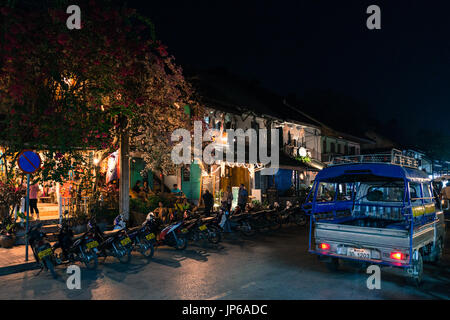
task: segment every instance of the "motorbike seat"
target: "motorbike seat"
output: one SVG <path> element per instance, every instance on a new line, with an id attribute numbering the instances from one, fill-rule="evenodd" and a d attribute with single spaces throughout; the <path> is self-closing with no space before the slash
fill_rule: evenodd
<path id="1" fill-rule="evenodd" d="M 206 217 L 202 218 L 203 223 L 204 222 L 207 222 L 215 219 L 215 217 Z"/>
<path id="2" fill-rule="evenodd" d="M 84 236 L 84 232 L 83 234 L 78 234 L 73 236 L 72 241 L 76 241 L 80 239 Z"/>
<path id="3" fill-rule="evenodd" d="M 126 231 L 130 233 L 131 233 L 136 231 L 140 229 L 141 227 L 142 226 L 137 226 L 132 228 L 131 228 Z"/>
<path id="4" fill-rule="evenodd" d="M 115 230 L 105 231 L 103 232 L 106 237 L 110 237 L 115 235 L 117 234 L 121 231 L 123 230 L 118 229 L 120 230 Z"/>

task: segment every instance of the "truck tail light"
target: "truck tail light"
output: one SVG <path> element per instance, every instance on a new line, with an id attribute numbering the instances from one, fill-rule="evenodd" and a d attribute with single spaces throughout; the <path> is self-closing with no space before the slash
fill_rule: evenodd
<path id="1" fill-rule="evenodd" d="M 391 252 L 390 257 L 392 258 L 390 259 L 399 260 L 404 260 L 405 258 L 404 254 L 401 252 Z"/>
<path id="2" fill-rule="evenodd" d="M 320 249 L 324 250 L 328 250 L 330 249 L 330 245 L 327 243 L 321 243 L 319 246 Z"/>

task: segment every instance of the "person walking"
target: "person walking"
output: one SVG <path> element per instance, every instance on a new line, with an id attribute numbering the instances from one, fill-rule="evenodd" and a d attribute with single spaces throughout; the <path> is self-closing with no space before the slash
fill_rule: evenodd
<path id="1" fill-rule="evenodd" d="M 244 185 L 245 184 L 241 184 L 239 189 L 238 198 L 238 204 L 242 211 L 245 211 L 246 205 L 248 198 L 248 193 Z"/>
<path id="2" fill-rule="evenodd" d="M 31 216 L 33 216 L 33 213 L 36 213 L 36 220 L 38 220 L 40 219 L 39 215 L 39 211 L 37 205 L 39 189 L 39 185 L 37 184 L 33 184 L 30 186 L 29 197 L 29 208 Z"/>
<path id="3" fill-rule="evenodd" d="M 213 207 L 214 201 L 212 194 L 208 191 L 210 190 L 206 190 L 202 197 L 205 205 L 205 209 L 204 214 L 207 216 L 209 216 Z"/>

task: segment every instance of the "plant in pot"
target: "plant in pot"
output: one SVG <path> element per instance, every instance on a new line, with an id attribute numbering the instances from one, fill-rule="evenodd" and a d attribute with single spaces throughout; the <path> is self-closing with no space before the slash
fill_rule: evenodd
<path id="1" fill-rule="evenodd" d="M 25 194 L 24 188 L 20 187 L 15 187 L 12 183 L 8 183 L 0 182 L 0 246 L 7 248 L 9 248 L 13 246 L 15 242 L 16 238 L 17 225 L 14 213 L 15 208 L 20 205 L 21 199 Z"/>

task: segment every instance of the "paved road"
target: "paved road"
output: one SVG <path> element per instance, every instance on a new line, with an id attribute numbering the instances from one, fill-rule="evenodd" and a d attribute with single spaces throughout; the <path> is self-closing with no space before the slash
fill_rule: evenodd
<path id="1" fill-rule="evenodd" d="M 343 266 L 342 271 L 331 273 L 313 256 L 307 253 L 307 230 L 295 227 L 283 228 L 281 232 L 257 236 L 251 239 L 243 241 L 229 236 L 221 247 L 201 246 L 191 246 L 184 252 L 179 252 L 167 247 L 161 247 L 156 251 L 154 259 L 148 263 L 137 254 L 129 265 L 122 265 L 109 258 L 95 271 L 88 271 L 82 268 L 82 288 L 78 290 L 67 290 L 65 268 L 58 269 L 60 280 L 53 280 L 48 274 L 42 273 L 36 277 L 37 271 L 33 271 L 0 277 L 0 299 L 450 299 L 450 244 L 447 236 L 446 249 L 443 265 L 439 267 L 427 266 L 424 282 L 420 290 L 408 284 L 397 269 L 382 269 L 382 279 L 381 290 L 368 290 L 366 286 L 367 274 L 350 266 Z"/>

